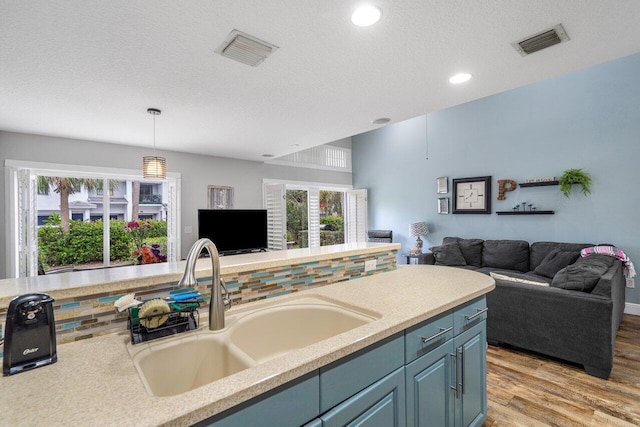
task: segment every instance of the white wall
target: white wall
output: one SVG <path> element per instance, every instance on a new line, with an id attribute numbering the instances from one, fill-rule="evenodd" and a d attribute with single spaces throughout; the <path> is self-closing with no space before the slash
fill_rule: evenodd
<path id="1" fill-rule="evenodd" d="M 262 178 L 306 181 L 348 185 L 352 184 L 351 173 L 336 172 L 271 165 L 257 162 L 183 153 L 171 151 L 158 151 L 158 154 L 167 158 L 167 168 L 169 172 L 181 173 L 182 182 L 182 236 L 182 257 L 186 256 L 190 247 L 197 238 L 197 209 L 207 207 L 207 185 L 234 186 L 234 208 L 254 209 L 262 208 Z M 150 149 L 96 142 L 0 131 L 0 204 L 6 208 L 6 191 L 4 163 L 6 159 L 78 165 L 135 169 L 142 168 L 142 156 L 150 154 Z M 7 235 L 7 218 L 4 208 L 0 212 L 0 222 L 6 226 L 0 228 L 0 250 L 3 254 L 0 258 L 0 278 L 6 278 L 6 260 L 4 255 Z M 184 235 L 184 227 L 192 226 L 193 233 Z"/>

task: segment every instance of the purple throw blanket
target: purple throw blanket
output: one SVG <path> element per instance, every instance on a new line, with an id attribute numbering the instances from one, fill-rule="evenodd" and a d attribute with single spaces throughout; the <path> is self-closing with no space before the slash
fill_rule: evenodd
<path id="1" fill-rule="evenodd" d="M 612 246 L 602 246 L 598 246 L 590 247 L 582 249 L 580 254 L 582 258 L 591 255 L 597 255 L 595 254 L 610 256 L 622 261 L 625 267 L 624 270 L 625 277 L 628 279 L 635 277 L 636 273 L 632 262 L 628 256 L 620 249 L 616 247 Z"/>

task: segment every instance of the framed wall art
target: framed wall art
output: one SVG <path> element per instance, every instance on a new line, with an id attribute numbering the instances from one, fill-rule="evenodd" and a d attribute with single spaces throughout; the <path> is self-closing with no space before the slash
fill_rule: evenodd
<path id="1" fill-rule="evenodd" d="M 209 185 L 207 192 L 207 209 L 233 209 L 234 191 L 233 187 L 223 186 Z"/>
<path id="2" fill-rule="evenodd" d="M 437 194 L 445 194 L 449 192 L 448 187 L 448 178 L 446 177 L 439 177 L 436 179 L 437 189 Z"/>
<path id="3" fill-rule="evenodd" d="M 452 179 L 453 195 L 453 214 L 491 214 L 491 176 L 485 176 L 483 177 Z"/>
<path id="4" fill-rule="evenodd" d="M 447 197 L 445 198 L 438 198 L 438 214 L 449 214 L 449 198 Z"/>

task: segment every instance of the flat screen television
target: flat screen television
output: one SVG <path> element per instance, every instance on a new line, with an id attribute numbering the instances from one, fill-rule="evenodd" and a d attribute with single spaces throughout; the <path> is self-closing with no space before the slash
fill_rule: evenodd
<path id="1" fill-rule="evenodd" d="M 220 254 L 228 254 L 249 252 L 267 249 L 267 210 L 250 210 L 234 209 L 224 210 L 198 209 L 198 230 L 199 238 L 208 238 L 214 242 Z"/>

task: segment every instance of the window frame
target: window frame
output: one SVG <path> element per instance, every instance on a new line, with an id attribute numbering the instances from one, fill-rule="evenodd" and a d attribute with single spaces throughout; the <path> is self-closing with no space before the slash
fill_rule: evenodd
<path id="1" fill-rule="evenodd" d="M 310 182 L 270 179 L 263 179 L 263 209 L 269 209 L 270 201 L 268 186 L 280 186 L 285 195 L 287 190 L 304 190 L 308 192 L 308 201 L 312 199 L 316 199 L 320 191 L 326 191 L 341 192 L 345 193 L 345 204 L 347 201 L 349 192 L 353 192 L 354 190 L 352 185 L 315 182 Z M 309 212 L 309 222 L 308 233 L 317 232 L 317 236 L 308 235 L 309 248 L 320 246 L 319 214 L 317 220 L 317 228 L 314 220 L 311 216 L 311 212 Z M 280 245 L 280 239 L 270 235 L 269 242 L 277 239 L 278 245 L 270 248 L 275 250 L 286 249 L 286 238 L 283 237 L 284 244 Z M 345 218 L 345 243 L 354 243 L 357 241 L 349 242 L 347 236 L 348 224 L 347 206 L 344 206 Z M 286 207 L 285 205 L 284 220 L 284 224 L 280 227 L 275 227 L 276 231 L 282 229 L 286 234 Z M 366 218 L 364 227 L 366 230 Z M 352 223 L 351 227 L 356 229 Z M 312 225 L 312 218 L 314 222 Z"/>
<path id="2" fill-rule="evenodd" d="M 38 257 L 37 240 L 37 207 L 34 202 L 38 191 L 33 185 L 28 191 L 24 189 L 27 173 L 32 181 L 38 175 L 100 179 L 105 180 L 105 186 L 112 179 L 135 181 L 148 181 L 143 178 L 141 170 L 51 163 L 5 159 L 5 176 L 7 184 L 6 211 L 6 255 L 7 277 L 13 278 L 35 276 L 37 272 Z M 167 225 L 168 229 L 168 247 L 167 262 L 180 260 L 181 201 L 180 197 L 181 173 L 167 173 L 167 178 L 163 181 L 167 183 L 168 193 Z M 26 227 L 21 224 L 22 216 L 18 210 L 22 200 L 28 198 L 27 204 L 33 207 L 26 222 Z M 104 227 L 105 242 L 108 246 L 109 235 L 108 220 Z M 103 193 L 104 203 L 109 204 L 109 191 Z M 102 216 L 111 216 L 107 208 Z M 103 253 L 109 247 L 105 246 Z M 103 265 L 108 266 L 108 260 Z"/>

